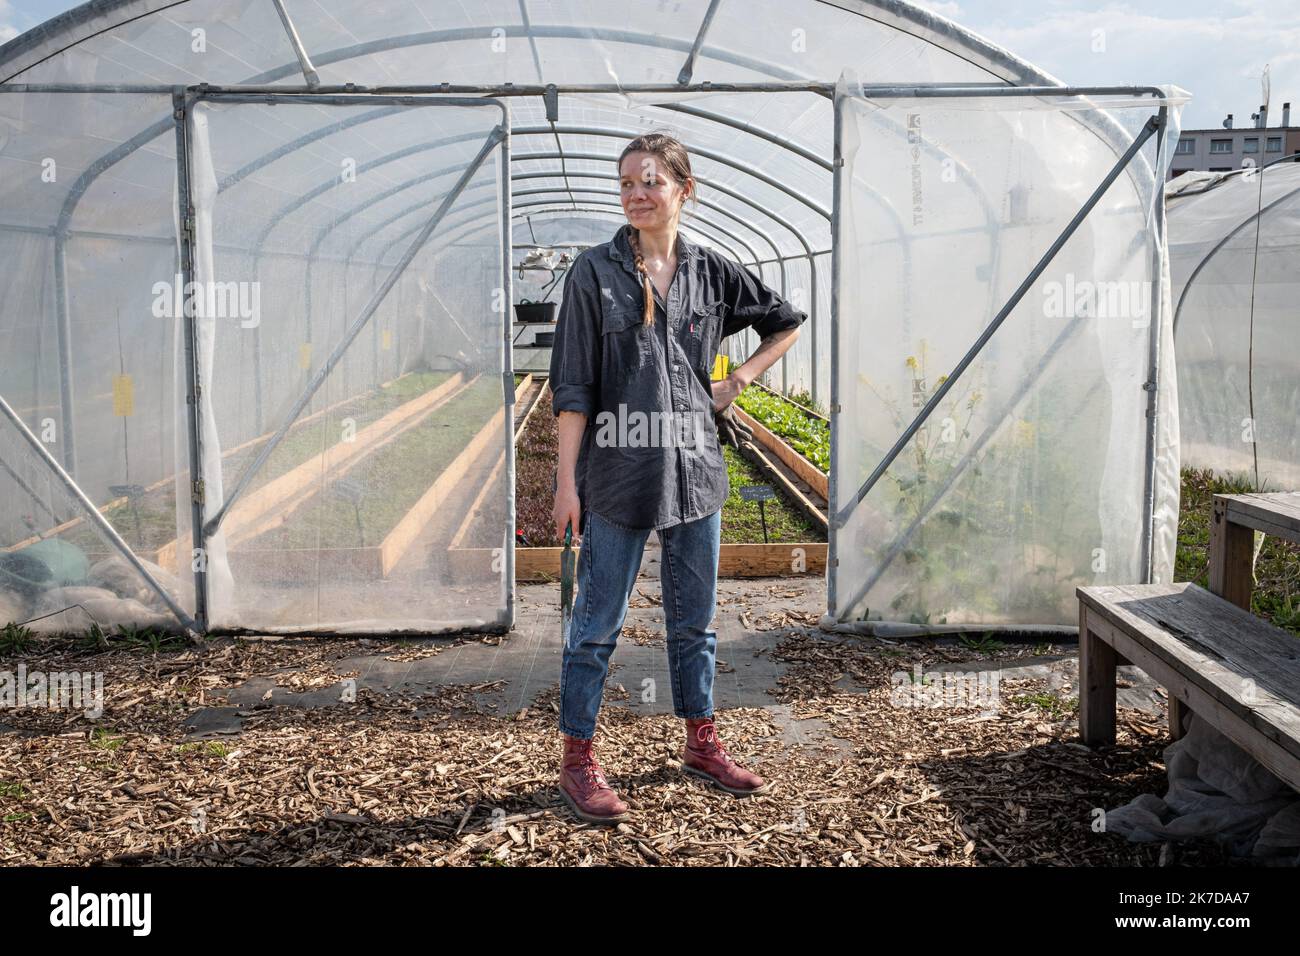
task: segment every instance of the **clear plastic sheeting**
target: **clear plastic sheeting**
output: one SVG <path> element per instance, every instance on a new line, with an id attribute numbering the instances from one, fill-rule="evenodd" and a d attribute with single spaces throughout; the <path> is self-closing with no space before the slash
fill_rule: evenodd
<path id="1" fill-rule="evenodd" d="M 0 392 L 137 556 L 176 576 L 182 609 L 203 628 L 355 631 L 509 626 L 513 621 L 513 369 L 545 370 L 544 350 L 512 349 L 512 277 L 525 243 L 604 243 L 623 222 L 614 161 L 630 138 L 654 128 L 672 132 L 688 146 L 699 189 L 682 220 L 683 233 L 758 274 L 811 316 L 794 345 L 763 382 L 830 409 L 836 216 L 855 220 L 860 246 L 843 250 L 840 281 L 886 276 L 931 287 L 865 289 L 857 335 L 883 384 L 926 339 L 935 368 L 950 360 L 955 339 L 922 314 L 950 269 L 929 233 L 912 225 L 907 183 L 853 179 L 836 210 L 834 83 L 848 67 L 868 86 L 1054 86 L 1057 80 L 942 17 L 896 0 L 597 2 L 593 0 L 490 0 L 465 6 L 425 0 L 377 7 L 352 0 L 254 5 L 242 0 L 95 0 L 0 46 L 0 250 L 12 269 L 0 296 Z M 1030 236 L 1042 238 L 1046 221 L 1004 229 L 1026 209 L 1050 219 L 1061 196 L 1076 201 L 1130 133 L 1105 103 L 1078 110 L 1072 124 L 1001 101 L 991 104 L 968 172 L 958 168 L 950 228 L 990 270 L 983 279 L 958 278 L 952 296 L 970 324 L 987 317 L 989 300 L 1032 265 Z M 1093 372 L 1105 364 L 1104 401 L 1081 414 L 1073 488 L 1096 518 L 1061 525 L 1061 534 L 1100 534 L 1115 576 L 1139 568 L 1145 503 L 1128 495 L 1142 449 L 1127 392 L 1140 361 L 1101 363 L 1085 348 L 1061 398 L 1035 392 L 1029 402 L 1092 400 Z M 1135 265 L 1145 251 L 1160 269 L 1158 220 L 1133 185 L 1077 237 L 1109 276 L 1151 278 Z M 1048 617 L 1070 572 L 1040 570 L 1041 527 L 1005 575 L 1034 574 L 1038 598 L 991 588 L 967 609 L 973 621 Z M 1156 434 L 1152 563 L 1159 572 L 1168 553 L 1166 416 Z M 890 417 L 876 408 L 847 441 L 848 453 L 892 441 Z M 981 383 L 1033 351 L 1022 340 L 993 349 L 970 378 Z M 900 131 L 887 104 L 863 128 L 885 155 L 898 154 Z M 1007 383 L 987 386 L 982 407 L 1034 420 Z M 830 580 L 844 593 L 872 572 L 851 556 Z M 150 514 L 136 538 L 124 532 L 123 494 Z M 185 281 L 212 295 L 211 310 L 185 317 Z M 734 366 L 759 344 L 750 332 L 724 343 Z M 1133 334 L 1111 329 L 1087 341 L 1129 348 Z M 877 324 L 873 295 L 904 310 Z M 23 506 L 3 500 L 0 521 L 22 521 Z M 1018 530 L 991 520 L 993 536 Z"/>
<path id="2" fill-rule="evenodd" d="M 184 462 L 183 439 L 174 432 L 183 392 L 176 389 L 178 326 L 159 309 L 154 282 L 170 281 L 177 269 L 175 176 L 176 160 L 170 96 L 62 93 L 0 95 L 0 256 L 6 267 L 0 294 L 0 394 L 139 558 L 159 566 L 181 583 L 176 596 L 189 615 L 195 611 L 190 563 L 163 546 L 176 538 L 181 517 L 176 491 L 177 461 Z M 18 491 L 0 495 L 0 525 L 7 529 L 0 548 L 16 549 L 28 534 L 77 542 L 89 533 L 83 521 L 63 528 L 67 515 Z M 119 137 L 123 128 L 158 131 L 140 138 L 147 146 L 129 150 Z M 105 541 L 86 543 L 101 558 L 109 554 Z M 7 454 L 2 462 L 20 471 Z"/>
<path id="3" fill-rule="evenodd" d="M 837 620 L 939 627 L 1063 625 L 1077 622 L 1076 586 L 1170 579 L 1178 506 L 1178 472 L 1168 294 L 1157 199 L 1169 150 L 1156 157 L 1161 136 L 1150 136 L 957 379 L 947 379 L 1160 109 L 1159 99 L 1098 103 L 1081 98 L 901 98 L 874 100 L 844 97 L 836 364 L 838 409 L 833 423 L 831 615 Z M 946 388 L 933 410 L 860 500 L 860 491 L 916 417 Z M 1169 107 L 1164 143 L 1177 138 L 1177 100 Z M 1148 408 L 1157 397 L 1155 431 L 1148 434 Z"/>
<path id="4" fill-rule="evenodd" d="M 106 634 L 120 626 L 149 627 L 182 632 L 192 621 L 181 605 L 192 605 L 192 578 L 175 574 L 136 554 L 154 522 L 173 522 L 173 510 L 153 508 L 138 487 L 114 488 L 117 495 L 97 512 L 104 525 L 96 522 L 91 512 L 31 442 L 42 443 L 40 434 L 24 435 L 6 415 L 0 418 L 0 525 L 0 624 L 20 623 L 39 633 L 81 632 L 98 625 Z"/>
<path id="5" fill-rule="evenodd" d="M 1257 759 L 1195 714 L 1188 714 L 1185 735 L 1164 749 L 1163 758 L 1168 770 L 1168 790 L 1163 798 L 1143 793 L 1127 804 L 1105 812 L 1105 832 L 1126 836 L 1132 842 L 1173 841 L 1213 839 L 1234 856 L 1252 858 L 1255 862 L 1276 865 L 1300 865 L 1300 794 L 1268 770 Z"/>
<path id="6" fill-rule="evenodd" d="M 490 99 L 475 106 L 426 101 L 417 106 L 316 101 L 263 103 L 198 102 L 191 148 L 198 286 L 221 286 L 216 312 L 197 319 L 206 522 L 221 521 L 206 544 L 212 626 L 266 630 L 426 630 L 502 624 L 508 601 L 509 496 L 481 496 L 490 474 L 503 475 L 512 429 L 503 381 L 503 262 L 499 170 L 502 108 Z M 431 143 L 441 147 L 434 165 L 424 160 Z M 311 149 L 285 149 L 307 138 Z"/>
<path id="7" fill-rule="evenodd" d="M 737 3 L 684 0 L 667 8 L 655 3 L 598 3 L 593 0 L 491 0 L 467 6 L 422 0 L 382 8 L 349 0 L 284 5 L 310 67 L 305 67 L 273 5 L 231 0 L 119 0 L 76 8 L 0 47 L 0 84 L 252 84 L 290 87 L 311 80 L 326 84 L 605 84 L 617 90 L 646 83 L 830 83 L 851 63 L 867 83 L 1056 83 L 1053 78 L 941 17 L 896 0 Z M 694 90 L 687 92 L 585 92 L 560 95 L 556 122 L 549 121 L 542 97 L 511 97 L 513 206 L 521 216 L 544 217 L 558 211 L 604 222 L 607 238 L 622 221 L 613 162 L 627 140 L 650 128 L 667 128 L 687 144 L 695 162 L 701 203 L 684 224 L 691 239 L 714 247 L 757 272 L 765 260 L 783 259 L 788 272 L 799 259 L 815 256 L 820 280 L 808 311 L 816 324 L 764 383 L 810 391 L 824 407 L 829 393 L 829 302 L 832 104 L 824 93 L 810 91 L 731 92 Z M 29 101 L 67 126 L 32 136 L 20 125 L 12 133 L 37 151 L 56 141 L 65 160 L 82 168 L 111 156 L 101 176 L 112 177 L 139 152 L 158 158 L 169 148 L 168 112 L 126 96 L 87 98 L 83 114 L 46 98 Z M 273 113 L 246 116 L 248 160 L 274 127 Z M 727 342 L 733 365 L 745 359 L 756 342 Z M 411 156 L 410 162 L 439 163 L 437 147 Z M 290 220 L 280 236 L 287 248 L 296 225 Z M 162 174 L 155 171 L 132 181 L 150 185 Z M 83 116 L 95 134 L 82 136 Z"/>
<path id="8" fill-rule="evenodd" d="M 1184 464 L 1247 478 L 1253 486 L 1276 490 L 1300 490 L 1300 354 L 1296 347 L 1296 310 L 1300 297 L 1300 163 L 1284 162 L 1185 185 L 1186 174 L 1168 184 L 1169 251 L 1174 305 L 1174 335 L 1178 358 L 1181 445 Z"/>

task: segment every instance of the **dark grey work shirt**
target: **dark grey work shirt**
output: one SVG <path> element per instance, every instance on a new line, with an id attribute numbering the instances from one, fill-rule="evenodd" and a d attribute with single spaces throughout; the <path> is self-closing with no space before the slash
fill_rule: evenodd
<path id="1" fill-rule="evenodd" d="M 627 237 L 632 226 L 624 224 L 611 240 L 580 253 L 567 274 L 549 368 L 553 413 L 571 409 L 588 415 L 574 474 L 584 520 L 587 508 L 609 522 L 627 529 L 659 529 L 707 516 L 721 508 L 730 488 L 714 420 L 710 377 L 722 338 L 752 326 L 761 337 L 802 324 L 808 318 L 738 264 L 677 234 L 678 264 L 665 301 L 655 288 L 655 323 L 647 329 L 643 322 L 643 287 Z"/>

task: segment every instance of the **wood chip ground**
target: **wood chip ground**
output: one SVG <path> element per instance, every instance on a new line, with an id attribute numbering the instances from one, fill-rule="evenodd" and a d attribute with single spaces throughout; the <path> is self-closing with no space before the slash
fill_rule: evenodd
<path id="1" fill-rule="evenodd" d="M 106 713 L 93 722 L 78 712 L 20 709 L 0 712 L 0 863 L 146 865 L 651 865 L 910 866 L 1195 864 L 1226 862 L 1214 846 L 1134 844 L 1096 830 L 1095 808 L 1114 808 L 1141 793 L 1164 794 L 1166 729 L 1160 715 L 1121 708 L 1117 747 L 1093 752 L 1077 744 L 1076 690 L 1038 680 L 1002 681 L 1002 707 L 993 715 L 973 708 L 911 709 L 891 704 L 891 674 L 920 666 L 1014 662 L 1045 650 L 1011 643 L 989 653 L 938 641 L 896 643 L 821 634 L 813 614 L 733 601 L 719 613 L 740 614 L 746 627 L 776 638 L 767 652 L 785 665 L 767 707 L 721 710 L 717 716 L 720 738 L 736 757 L 777 784 L 766 796 L 739 800 L 679 771 L 683 724 L 671 716 L 642 716 L 616 704 L 627 692 L 611 670 L 595 748 L 611 783 L 634 809 L 630 820 L 613 829 L 578 822 L 556 790 L 558 683 L 509 718 L 483 712 L 477 701 L 508 683 L 442 685 L 421 693 L 358 691 L 355 699 L 313 709 L 265 700 L 243 710 L 242 731 L 211 740 L 187 741 L 186 721 L 197 709 L 222 702 L 222 690 L 259 677 L 296 691 L 327 688 L 352 675 L 339 662 L 370 653 L 401 661 L 443 652 L 461 641 L 507 642 L 511 635 L 387 643 L 353 638 L 215 639 L 200 648 L 84 651 L 73 641 L 43 640 L 20 655 L 28 670 L 103 671 Z M 787 733 L 790 719 L 819 721 L 828 736 L 802 746 Z M 638 625 L 625 638 L 660 643 L 665 636 Z M 19 656 L 0 657 L 0 670 L 16 670 Z M 652 606 L 659 596 L 643 593 L 633 599 Z"/>

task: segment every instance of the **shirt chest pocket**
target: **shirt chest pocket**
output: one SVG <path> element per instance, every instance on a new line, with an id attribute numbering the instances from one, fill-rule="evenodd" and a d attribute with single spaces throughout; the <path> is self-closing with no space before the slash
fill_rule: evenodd
<path id="1" fill-rule="evenodd" d="M 601 329 L 606 361 L 612 363 L 615 372 L 633 372 L 651 363 L 653 344 L 651 338 L 653 327 L 645 327 L 643 320 L 643 313 L 641 307 L 617 307 L 606 303 L 602 312 Z"/>
<path id="2" fill-rule="evenodd" d="M 685 334 L 684 350 L 693 367 L 702 372 L 711 373 L 714 359 L 720 346 L 721 333 L 726 305 L 721 301 L 700 303 L 692 308 Z"/>

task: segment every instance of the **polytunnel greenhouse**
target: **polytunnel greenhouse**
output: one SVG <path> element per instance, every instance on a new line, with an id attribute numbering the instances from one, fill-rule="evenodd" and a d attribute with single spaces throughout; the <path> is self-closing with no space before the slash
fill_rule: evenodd
<path id="1" fill-rule="evenodd" d="M 1180 443 L 1184 465 L 1245 477 L 1254 487 L 1285 491 L 1300 488 L 1300 355 L 1296 348 L 1296 310 L 1300 295 L 1300 167 L 1291 156 L 1260 167 L 1225 173 L 1189 173 L 1169 182 L 1167 205 L 1175 345 L 1178 356 Z"/>
<path id="2" fill-rule="evenodd" d="M 683 233 L 746 266 L 810 315 L 796 345 L 765 377 L 773 389 L 808 391 L 831 415 L 828 613 L 835 620 L 955 627 L 1067 626 L 1077 622 L 1076 585 L 1170 580 L 1178 506 L 1178 453 L 1168 274 L 1160 194 L 1184 96 L 1173 87 L 1071 88 L 943 18 L 901 2 L 681 0 L 349 3 L 345 0 L 96 0 L 0 46 L 0 240 L 7 276 L 0 292 L 1 616 L 29 621 L 94 583 L 118 596 L 116 621 L 175 621 L 195 630 L 411 632 L 509 628 L 515 622 L 512 302 L 522 247 L 606 241 L 622 222 L 614 162 L 626 140 L 651 128 L 672 131 L 690 150 L 701 199 L 683 215 Z M 751 330 L 723 343 L 735 362 L 756 347 Z"/>

